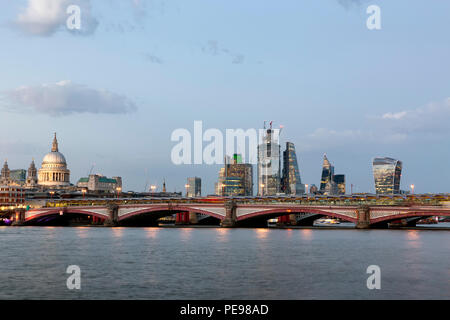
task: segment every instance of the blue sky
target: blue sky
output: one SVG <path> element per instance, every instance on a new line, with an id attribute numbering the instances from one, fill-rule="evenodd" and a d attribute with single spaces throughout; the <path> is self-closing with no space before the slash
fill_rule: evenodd
<path id="1" fill-rule="evenodd" d="M 323 153 L 326 153 L 338 173 L 346 173 L 348 190 L 353 183 L 357 192 L 374 192 L 370 161 L 376 156 L 389 156 L 403 160 L 402 189 L 415 184 L 415 192 L 449 192 L 450 132 L 450 37 L 450 1 L 381 1 L 320 0 L 291 1 L 133 0 L 24 0 L 0 4 L 0 35 L 3 47 L 0 53 L 0 158 L 7 158 L 11 169 L 27 168 L 33 157 L 40 166 L 41 158 L 49 151 L 53 132 L 59 133 L 60 149 L 68 160 L 72 183 L 88 173 L 95 162 L 95 172 L 111 176 L 122 175 L 126 190 L 142 191 L 147 184 L 161 185 L 164 177 L 170 191 L 183 189 L 187 176 L 201 176 L 204 193 L 212 193 L 219 166 L 173 165 L 169 155 L 175 143 L 170 141 L 170 135 L 177 127 L 193 131 L 193 120 L 202 120 L 204 128 L 261 128 L 264 120 L 273 120 L 276 125 L 283 125 L 282 140 L 295 142 L 303 183 L 319 185 Z M 70 3 L 82 7 L 82 30 L 75 34 L 65 27 L 65 9 Z M 368 30 L 366 8 L 370 3 L 381 7 L 381 30 Z"/>

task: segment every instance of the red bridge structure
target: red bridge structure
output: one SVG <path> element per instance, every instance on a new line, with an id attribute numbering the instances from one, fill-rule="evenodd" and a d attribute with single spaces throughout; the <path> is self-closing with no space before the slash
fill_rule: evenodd
<path id="1" fill-rule="evenodd" d="M 288 224 L 292 222 L 299 225 L 312 225 L 314 220 L 325 216 L 335 218 L 354 223 L 357 228 L 364 228 L 387 227 L 390 222 L 399 222 L 403 225 L 414 226 L 416 221 L 431 216 L 450 216 L 450 195 L 438 195 L 390 196 L 361 195 L 340 197 L 317 196 L 242 198 L 170 198 L 114 199 L 59 200 L 47 202 L 45 206 L 26 211 L 22 209 L 16 211 L 13 219 L 16 225 L 43 225 L 73 220 L 108 226 L 147 226 L 156 225 L 161 218 L 176 215 L 176 224 L 195 224 L 204 219 L 215 221 L 223 227 L 256 226 L 267 226 L 267 220 L 279 217 L 278 221 Z"/>

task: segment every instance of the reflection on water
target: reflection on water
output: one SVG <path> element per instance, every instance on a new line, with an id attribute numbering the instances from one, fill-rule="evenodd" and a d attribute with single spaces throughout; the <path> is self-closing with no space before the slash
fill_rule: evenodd
<path id="1" fill-rule="evenodd" d="M 121 228 L 115 227 L 117 228 L 112 228 L 112 232 L 114 237 L 117 238 L 121 238 L 123 234 L 123 228 Z"/>
<path id="2" fill-rule="evenodd" d="M 302 239 L 307 240 L 312 240 L 313 236 L 313 230 L 309 229 L 302 229 L 301 231 L 300 229 L 300 234 L 302 238 Z"/>
<path id="3" fill-rule="evenodd" d="M 180 237 L 181 241 L 186 242 L 190 240 L 192 234 L 193 228 L 182 228 L 178 230 Z"/>
<path id="4" fill-rule="evenodd" d="M 270 230 L 269 229 L 259 228 L 258 229 L 254 229 L 255 234 L 256 232 L 256 236 L 258 239 L 262 239 L 262 240 L 267 238 L 269 234 Z"/>
<path id="5" fill-rule="evenodd" d="M 407 230 L 406 233 L 407 242 L 407 246 L 413 248 L 420 248 L 421 246 L 420 232 L 416 230 Z"/>
<path id="6" fill-rule="evenodd" d="M 0 299 L 288 299 L 450 299 L 450 274 L 449 270 L 450 232 L 438 230 L 431 231 L 411 230 L 360 230 L 274 229 L 171 228 L 65 228 L 39 227 L 13 228 L 0 228 L 0 251 L 2 255 L 0 262 Z M 66 286 L 68 264 L 81 267 L 82 287 L 81 291 L 69 291 Z M 382 278 L 382 290 L 368 290 L 366 286 L 368 265 L 380 265 Z"/>
<path id="7" fill-rule="evenodd" d="M 230 231 L 230 229 L 226 228 L 218 228 L 217 231 L 217 241 L 223 243 L 228 242 Z"/>
<path id="8" fill-rule="evenodd" d="M 160 228 L 145 228 L 143 229 L 147 232 L 146 233 L 147 238 L 156 239 L 158 236 L 158 234 L 160 230 Z"/>

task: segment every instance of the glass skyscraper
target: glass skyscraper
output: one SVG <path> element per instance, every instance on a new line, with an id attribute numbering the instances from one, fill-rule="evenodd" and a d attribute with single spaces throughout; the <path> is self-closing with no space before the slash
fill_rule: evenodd
<path id="1" fill-rule="evenodd" d="M 382 158 L 375 158 L 373 161 L 373 172 L 375 184 L 375 189 L 377 194 L 400 194 L 400 183 L 402 167 L 402 162 L 398 160 L 386 157 Z"/>
<path id="2" fill-rule="evenodd" d="M 275 195 L 280 192 L 281 175 L 280 164 L 281 166 L 280 153 L 280 146 L 275 131 L 271 128 L 266 130 L 266 134 L 263 138 L 263 142 L 258 145 L 258 167 L 257 165 L 258 173 L 258 195 L 262 196 Z"/>
<path id="3" fill-rule="evenodd" d="M 331 164 L 327 158 L 326 154 L 324 154 L 321 182 L 319 191 L 324 194 L 327 190 L 327 185 L 330 186 L 333 182 L 332 178 L 334 174 L 334 168 Z M 330 188 L 329 186 L 328 189 Z"/>
<path id="4" fill-rule="evenodd" d="M 290 142 L 286 142 L 286 149 L 283 153 L 283 175 L 281 183 L 281 191 L 287 194 L 295 195 L 298 194 L 305 194 L 305 186 L 306 185 L 302 184 L 299 170 L 295 148 L 294 144 Z"/>
<path id="5" fill-rule="evenodd" d="M 187 180 L 187 192 L 186 196 L 189 197 L 200 197 L 201 195 L 201 178 L 197 177 L 189 177 Z"/>
<path id="6" fill-rule="evenodd" d="M 346 188 L 345 175 L 341 174 L 335 174 L 337 175 L 333 175 L 333 182 L 335 186 L 335 193 L 332 194 L 345 195 L 346 193 Z"/>

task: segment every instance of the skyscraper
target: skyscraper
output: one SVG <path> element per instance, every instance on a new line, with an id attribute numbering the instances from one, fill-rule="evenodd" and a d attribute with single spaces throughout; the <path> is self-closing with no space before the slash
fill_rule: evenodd
<path id="1" fill-rule="evenodd" d="M 201 178 L 197 177 L 189 177 L 187 180 L 187 197 L 200 197 L 201 195 Z"/>
<path id="2" fill-rule="evenodd" d="M 335 186 L 335 189 L 333 193 L 331 194 L 345 195 L 346 193 L 346 188 L 345 175 L 341 174 L 335 174 L 337 175 L 333 175 L 332 179 Z"/>
<path id="3" fill-rule="evenodd" d="M 225 175 L 225 167 L 222 167 L 221 169 L 220 167 L 218 181 L 219 182 L 215 183 L 215 194 L 221 196 L 223 195 L 223 191 Z"/>
<path id="4" fill-rule="evenodd" d="M 400 193 L 400 183 L 402 167 L 402 162 L 398 160 L 391 158 L 386 157 L 382 158 L 374 158 L 373 163 L 373 172 L 375 185 L 375 189 L 377 194 L 396 194 Z"/>
<path id="5" fill-rule="evenodd" d="M 220 169 L 219 176 L 219 180 L 215 187 L 216 189 L 216 194 L 226 196 L 253 196 L 253 166 L 250 164 L 242 163 L 242 156 L 239 154 L 234 154 L 232 158 L 226 157 L 224 167 Z"/>
<path id="6" fill-rule="evenodd" d="M 266 134 L 263 138 L 263 143 L 258 145 L 258 195 L 262 196 L 275 195 L 280 192 L 281 173 L 280 168 L 280 146 L 278 142 L 278 133 L 270 127 L 270 128 L 266 130 Z"/>
<path id="7" fill-rule="evenodd" d="M 331 164 L 327 158 L 326 154 L 324 154 L 323 164 L 321 182 L 319 191 L 323 193 L 325 193 L 327 188 L 327 185 L 329 186 L 328 188 L 330 188 L 332 181 L 332 177 L 334 174 L 334 168 Z"/>
<path id="8" fill-rule="evenodd" d="M 290 142 L 286 142 L 286 149 L 283 153 L 283 175 L 281 183 L 281 191 L 287 194 L 295 195 L 298 194 L 305 194 L 305 185 L 301 183 L 301 179 L 297 161 L 297 158 L 294 144 Z"/>

